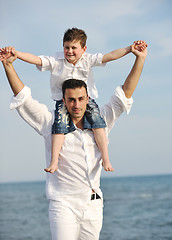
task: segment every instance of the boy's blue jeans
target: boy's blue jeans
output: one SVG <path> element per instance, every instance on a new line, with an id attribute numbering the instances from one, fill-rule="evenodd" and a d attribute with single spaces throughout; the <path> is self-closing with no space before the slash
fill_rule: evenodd
<path id="1" fill-rule="evenodd" d="M 62 133 L 66 134 L 75 130 L 75 127 L 71 119 L 66 107 L 64 105 L 63 100 L 58 100 L 60 101 L 56 101 L 55 118 L 52 128 L 52 134 L 57 134 Z M 94 100 L 90 98 L 89 99 L 89 103 L 87 104 L 87 108 L 85 113 L 84 116 L 84 129 L 104 128 L 106 127 L 106 124 L 102 117 L 100 116 L 100 112 L 98 106 Z"/>

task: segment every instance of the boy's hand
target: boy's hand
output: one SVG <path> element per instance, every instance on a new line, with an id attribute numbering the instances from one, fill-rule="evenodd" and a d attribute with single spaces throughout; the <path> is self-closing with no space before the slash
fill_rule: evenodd
<path id="1" fill-rule="evenodd" d="M 15 48 L 13 47 L 7 47 L 3 48 L 0 48 L 0 61 L 2 61 L 4 63 L 12 63 L 17 57 L 15 50 Z"/>
<path id="2" fill-rule="evenodd" d="M 141 51 L 139 47 L 138 49 L 138 41 L 136 41 L 132 44 L 134 45 L 131 45 L 131 52 L 137 57 L 143 57 L 145 59 L 147 55 L 147 45 L 145 41 L 144 42 L 144 46 L 143 44 L 141 49 L 142 49 Z"/>
<path id="3" fill-rule="evenodd" d="M 147 43 L 146 42 L 142 40 L 137 40 L 139 41 L 134 41 L 133 45 L 134 44 L 135 44 L 134 48 L 139 51 L 141 52 L 145 50 L 144 49 L 147 47 Z"/>

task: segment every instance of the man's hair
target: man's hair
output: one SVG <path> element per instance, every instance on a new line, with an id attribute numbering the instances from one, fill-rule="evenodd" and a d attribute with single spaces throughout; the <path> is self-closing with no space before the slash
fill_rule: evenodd
<path id="1" fill-rule="evenodd" d="M 73 29 L 67 29 L 65 33 L 64 34 L 63 41 L 63 45 L 64 47 L 64 43 L 67 41 L 80 41 L 81 47 L 83 48 L 86 44 L 87 36 L 84 30 L 76 28 L 71 28 Z"/>
<path id="2" fill-rule="evenodd" d="M 84 87 L 86 90 L 87 95 L 88 95 L 87 88 L 87 86 L 85 82 L 81 80 L 73 79 L 69 79 L 65 81 L 64 81 L 62 85 L 62 88 L 63 98 L 65 98 L 65 93 L 66 89 L 73 89 L 80 88 Z"/>

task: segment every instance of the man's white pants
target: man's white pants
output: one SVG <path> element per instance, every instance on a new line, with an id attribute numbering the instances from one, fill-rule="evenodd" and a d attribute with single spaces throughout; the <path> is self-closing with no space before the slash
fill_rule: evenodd
<path id="1" fill-rule="evenodd" d="M 67 206 L 61 202 L 53 201 L 50 200 L 49 211 L 50 229 L 51 227 L 52 240 L 97 240 L 99 239 L 99 235 L 102 227 L 103 211 L 103 206 L 102 199 L 96 199 L 94 200 L 90 200 L 90 201 L 86 203 L 85 208 L 83 205 L 83 209 L 78 209 Z"/>

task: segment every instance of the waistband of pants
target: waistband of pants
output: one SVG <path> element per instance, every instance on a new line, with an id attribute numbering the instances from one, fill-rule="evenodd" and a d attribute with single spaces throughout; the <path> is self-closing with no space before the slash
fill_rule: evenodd
<path id="1" fill-rule="evenodd" d="M 91 196 L 91 200 L 94 200 L 102 198 L 96 193 L 92 193 Z"/>

